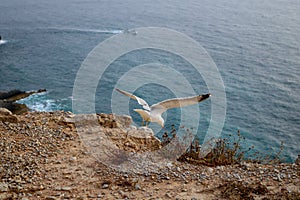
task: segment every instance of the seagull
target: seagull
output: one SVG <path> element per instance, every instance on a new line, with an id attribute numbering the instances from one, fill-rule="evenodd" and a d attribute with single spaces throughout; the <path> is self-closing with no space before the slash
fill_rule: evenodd
<path id="1" fill-rule="evenodd" d="M 120 89 L 116 88 L 116 90 L 124 95 L 129 97 L 135 100 L 141 105 L 142 105 L 143 109 L 134 109 L 135 112 L 139 113 L 142 118 L 142 125 L 143 127 L 145 121 L 147 127 L 149 122 L 155 122 L 159 124 L 163 129 L 164 127 L 164 120 L 161 115 L 166 111 L 169 109 L 174 108 L 183 107 L 196 104 L 210 97 L 212 95 L 210 94 L 206 94 L 200 95 L 181 98 L 177 98 L 169 99 L 159 102 L 150 106 L 148 104 L 145 100 L 128 92 L 124 91 Z"/>

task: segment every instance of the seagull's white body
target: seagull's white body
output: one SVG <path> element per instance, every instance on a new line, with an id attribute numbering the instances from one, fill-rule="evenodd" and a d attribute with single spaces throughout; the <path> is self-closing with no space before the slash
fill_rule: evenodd
<path id="1" fill-rule="evenodd" d="M 174 108 L 187 106 L 196 104 L 210 97 L 211 95 L 212 94 L 207 94 L 201 95 L 182 98 L 178 98 L 170 99 L 154 104 L 153 105 L 149 107 L 148 103 L 143 99 L 125 91 L 116 88 L 117 91 L 135 100 L 141 105 L 142 105 L 144 109 L 135 109 L 133 110 L 140 114 L 143 120 L 143 124 L 145 120 L 147 126 L 148 121 L 149 122 L 155 122 L 159 124 L 163 127 L 164 127 L 164 120 L 161 115 L 167 110 L 171 108 Z"/>

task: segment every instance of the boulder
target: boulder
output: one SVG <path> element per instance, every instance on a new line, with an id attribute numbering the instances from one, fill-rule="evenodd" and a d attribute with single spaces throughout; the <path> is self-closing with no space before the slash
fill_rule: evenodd
<path id="1" fill-rule="evenodd" d="M 5 108 L 0 108 L 0 121 L 5 122 L 9 122 L 14 123 L 18 122 L 18 118 L 14 115 L 13 116 L 12 112 Z"/>
<path id="2" fill-rule="evenodd" d="M 35 93 L 39 93 L 47 91 L 44 89 L 40 89 L 36 91 L 32 91 L 26 92 L 28 91 L 15 90 L 11 90 L 7 92 L 0 92 L 0 98 L 1 100 L 12 101 L 16 101 L 27 97 Z"/>
<path id="3" fill-rule="evenodd" d="M 40 89 L 36 91 L 25 92 L 27 91 L 16 90 L 12 90 L 7 92 L 0 92 L 0 107 L 5 108 L 6 108 L 15 114 L 21 114 L 26 112 L 30 110 L 29 109 L 25 104 L 21 104 L 14 102 L 16 101 L 27 97 L 35 93 L 39 93 L 47 91 L 44 89 Z"/>
<path id="4" fill-rule="evenodd" d="M 161 148 L 161 141 L 157 138 L 155 136 L 152 130 L 152 129 L 146 127 L 142 127 L 137 129 L 132 129 L 127 132 L 127 137 L 124 143 L 125 146 L 128 146 L 132 148 L 136 151 L 142 150 L 151 151 L 157 150 Z"/>
<path id="5" fill-rule="evenodd" d="M 100 125 L 107 128 L 129 128 L 132 123 L 132 119 L 130 116 L 124 115 L 120 115 L 110 114 L 100 113 L 102 114 L 98 114 L 98 120 Z"/>
<path id="6" fill-rule="evenodd" d="M 5 108 L 0 108 L 0 115 L 5 115 L 3 116 L 12 115 L 12 112 Z"/>
<path id="7" fill-rule="evenodd" d="M 137 128 L 131 125 L 132 123 L 132 119 L 130 116 L 124 115 L 108 114 L 102 113 L 100 114 L 83 114 L 69 115 L 62 119 L 61 123 L 66 124 L 71 124 L 75 127 L 70 127 L 64 130 L 66 133 L 72 129 L 76 129 L 80 135 L 87 143 L 87 145 L 90 145 L 89 141 L 94 142 L 101 138 L 102 142 L 106 145 L 115 145 L 119 148 L 126 151 L 134 152 L 138 152 L 153 151 L 161 148 L 161 141 L 157 138 L 155 136 L 152 129 L 145 127 Z M 115 147 L 111 146 L 112 151 Z M 94 135 L 97 138 L 93 138 Z M 105 139 L 107 142 L 104 142 Z M 112 143 L 108 142 L 112 141 Z"/>

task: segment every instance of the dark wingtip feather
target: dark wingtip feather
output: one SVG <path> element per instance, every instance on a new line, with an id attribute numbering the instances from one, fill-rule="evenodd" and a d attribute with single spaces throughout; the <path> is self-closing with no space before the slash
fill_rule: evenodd
<path id="1" fill-rule="evenodd" d="M 212 95 L 209 93 L 207 94 L 199 95 L 200 99 L 199 97 L 199 102 L 204 100 L 210 97 Z"/>

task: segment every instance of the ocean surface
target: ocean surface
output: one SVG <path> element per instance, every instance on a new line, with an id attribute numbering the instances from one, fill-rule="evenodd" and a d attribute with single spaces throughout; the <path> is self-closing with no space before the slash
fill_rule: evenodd
<path id="1" fill-rule="evenodd" d="M 229 134 L 236 134 L 239 129 L 246 139 L 244 147 L 253 146 L 262 153 L 277 153 L 282 141 L 285 147 L 280 157 L 286 162 L 292 162 L 300 152 L 300 11 L 300 2 L 296 0 L 255 0 L 249 1 L 227 0 L 191 0 L 187 1 L 171 0 L 160 1 L 130 0 L 55 0 L 51 1 L 29 0 L 2 0 L 0 6 L 0 34 L 3 39 L 0 43 L 0 90 L 22 89 L 27 91 L 46 88 L 48 92 L 34 95 L 21 101 L 34 110 L 45 111 L 61 110 L 72 111 L 72 93 L 76 74 L 85 58 L 98 44 L 111 37 L 139 27 L 162 27 L 172 29 L 187 35 L 204 47 L 216 64 L 224 82 L 226 94 L 226 118 L 222 134 L 225 138 Z M 105 78 L 101 79 L 95 95 L 95 108 L 97 112 L 111 112 L 111 97 L 113 89 L 121 75 L 135 66 L 147 63 L 159 63 L 173 67 L 181 72 L 191 84 L 196 93 L 206 93 L 208 90 L 203 79 L 187 66 L 187 62 L 167 52 L 151 50 L 137 51 L 122 56 L 113 63 L 105 73 Z M 157 83 L 142 86 L 134 93 L 144 98 L 151 104 L 169 98 L 175 97 L 171 91 Z M 206 133 L 210 120 L 210 100 L 199 105 L 201 111 L 199 137 Z M 167 112 L 166 131 L 173 123 L 177 128 L 181 110 L 175 109 Z M 129 111 L 137 125 L 142 120 L 131 110 Z M 139 108 L 136 102 L 130 101 L 130 109 Z"/>

